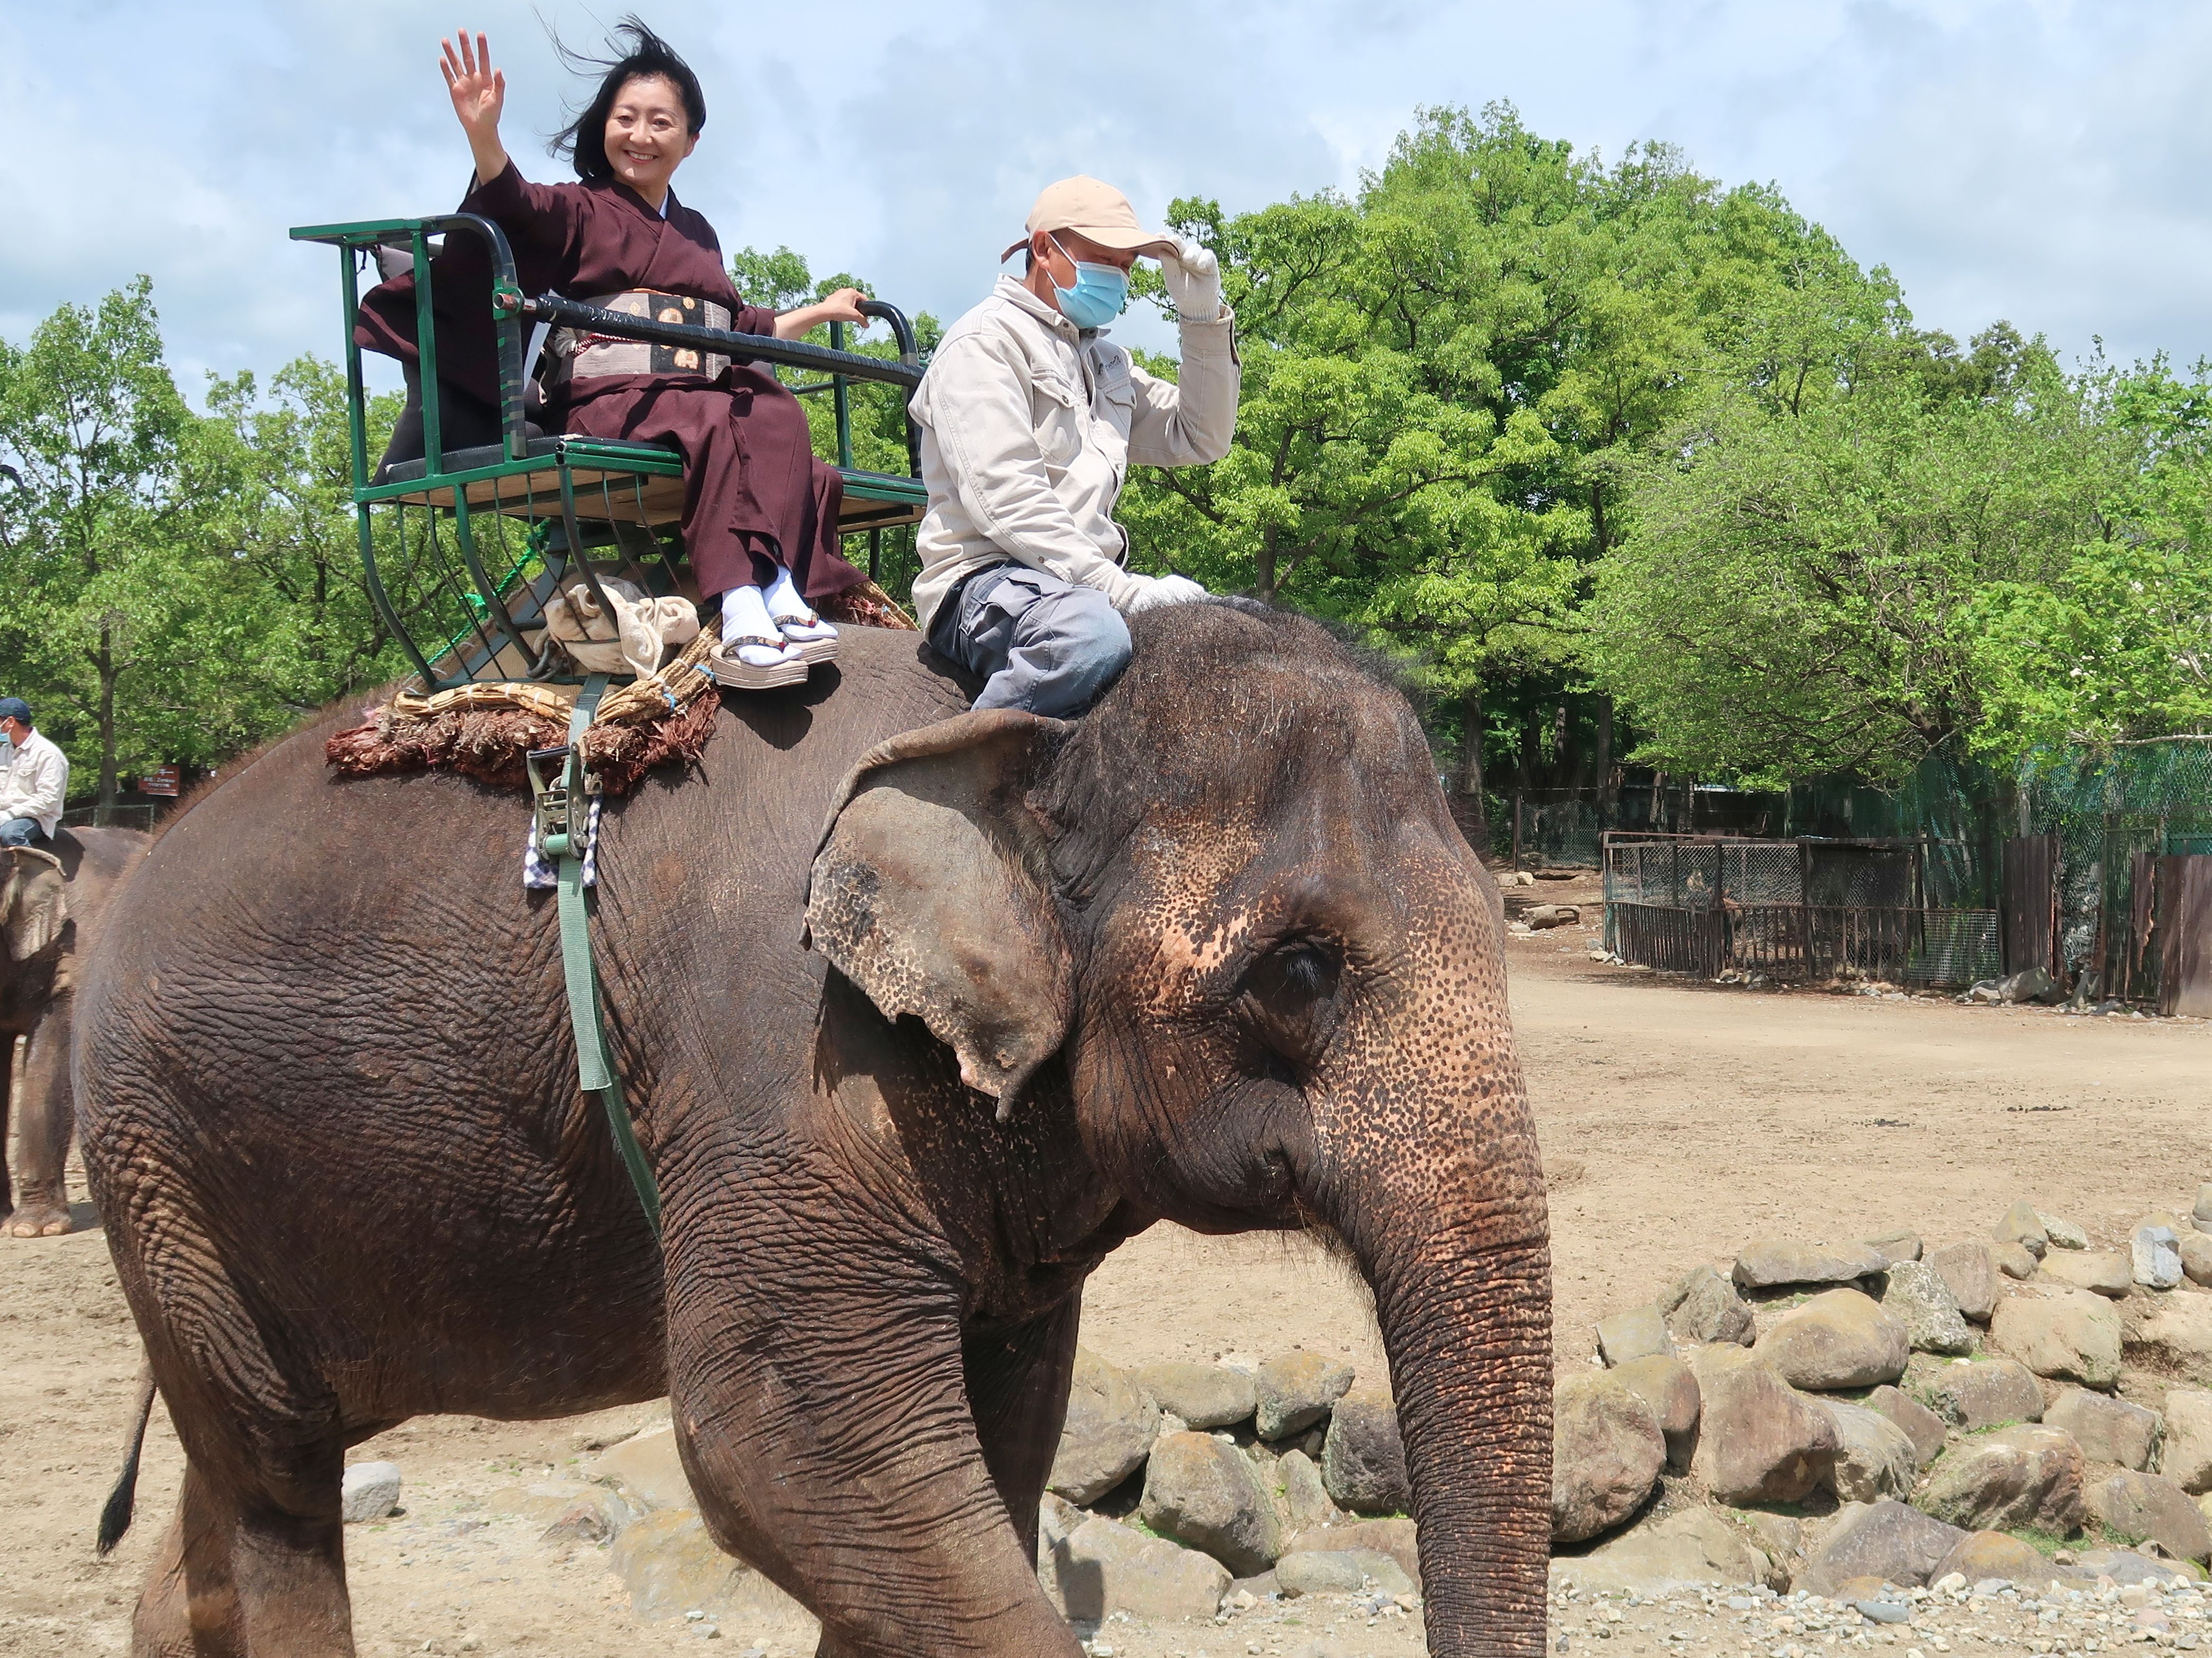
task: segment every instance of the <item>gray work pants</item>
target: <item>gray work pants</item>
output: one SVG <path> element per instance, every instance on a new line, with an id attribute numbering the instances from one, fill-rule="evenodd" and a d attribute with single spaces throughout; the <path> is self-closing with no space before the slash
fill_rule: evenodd
<path id="1" fill-rule="evenodd" d="M 987 680 L 975 708 L 1012 708 L 1053 717 L 1068 717 L 1085 710 L 1128 662 L 1131 648 L 1127 626 L 1105 594 L 1012 561 L 977 572 L 940 607 L 929 631 L 932 646 Z"/>

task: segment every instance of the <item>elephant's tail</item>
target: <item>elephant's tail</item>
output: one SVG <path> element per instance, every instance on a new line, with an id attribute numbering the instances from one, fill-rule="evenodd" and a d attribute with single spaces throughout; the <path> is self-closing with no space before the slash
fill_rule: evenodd
<path id="1" fill-rule="evenodd" d="M 141 1368 L 134 1417 L 126 1437 L 124 1465 L 101 1511 L 95 1548 L 100 1557 L 109 1554 L 127 1532 L 133 1516 L 135 1493 L 144 1439 L 157 1389 L 149 1364 Z"/>

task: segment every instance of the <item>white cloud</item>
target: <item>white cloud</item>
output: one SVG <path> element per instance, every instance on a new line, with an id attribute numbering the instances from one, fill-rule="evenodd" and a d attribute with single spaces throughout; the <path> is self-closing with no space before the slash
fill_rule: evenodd
<path id="1" fill-rule="evenodd" d="M 2087 5 L 1987 1 L 1574 0 L 1548 7 L 1333 0 L 1237 7 L 1133 0 L 1109 14 L 984 0 L 914 8 L 876 1 L 772 20 L 696 0 L 662 0 L 645 10 L 702 72 L 711 122 L 678 187 L 731 246 L 790 244 L 822 271 L 860 270 L 909 308 L 955 314 L 982 289 L 1040 184 L 1079 169 L 1120 182 L 1148 215 L 1187 193 L 1242 209 L 1328 186 L 1354 187 L 1421 105 L 1515 101 L 1534 131 L 1616 153 L 1636 138 L 1670 139 L 1711 175 L 1771 180 L 1867 262 L 1891 265 L 1923 322 L 1966 334 L 2001 315 L 2077 353 L 2099 332 L 2121 358 L 2164 346 L 2185 361 L 2212 349 L 2199 288 L 2212 234 L 2200 184 L 2211 158 L 2212 12 L 2134 0 Z M 295 0 L 188 8 L 142 0 L 0 11 L 0 332 L 18 339 L 47 311 L 150 271 L 173 357 L 186 377 L 339 346 L 332 256 L 286 242 L 289 225 L 449 206 L 468 168 L 434 64 L 452 0 Z M 536 177 L 559 176 L 538 144 L 574 91 L 525 0 L 478 8 L 510 77 L 510 145 Z M 544 7 L 571 44 L 592 45 L 613 8 Z"/>

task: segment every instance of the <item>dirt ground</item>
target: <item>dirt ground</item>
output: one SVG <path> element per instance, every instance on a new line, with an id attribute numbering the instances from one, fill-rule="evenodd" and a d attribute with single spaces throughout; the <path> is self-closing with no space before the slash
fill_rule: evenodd
<path id="1" fill-rule="evenodd" d="M 2108 1237 L 2145 1209 L 2186 1202 L 2212 1167 L 2212 1029 L 2201 1023 L 2081 1018 L 2045 1009 L 1966 1008 L 1940 1000 L 1689 984 L 1590 960 L 1594 925 L 1511 939 L 1513 1015 L 1553 1187 L 1558 1344 L 1562 1363 L 1587 1362 L 1595 1319 L 1650 1296 L 1697 1261 L 1723 1262 L 1755 1235 L 1853 1238 L 1910 1226 L 1934 1242 L 1981 1233 L 2021 1195 Z M 0 1240 L 0 1658 L 126 1651 L 130 1607 L 175 1497 L 181 1456 L 158 1412 L 139 1490 L 139 1522 L 110 1561 L 95 1561 L 91 1539 L 130 1408 L 138 1350 L 100 1234 L 88 1228 L 58 1241 Z M 487 1498 L 547 1469 L 574 1472 L 590 1436 L 665 1416 L 651 1405 L 578 1420 L 519 1425 L 442 1417 L 410 1423 L 355 1454 L 398 1461 L 408 1479 L 403 1515 L 348 1535 L 356 1627 L 364 1654 L 476 1651 L 594 1658 L 695 1650 L 699 1631 L 680 1621 L 637 1622 L 601 1548 L 540 1543 L 541 1522 L 495 1513 Z M 1272 1239 L 1204 1240 L 1165 1226 L 1124 1247 L 1095 1278 L 1085 1300 L 1085 1340 L 1109 1360 L 1256 1358 L 1293 1344 L 1346 1352 L 1371 1383 L 1386 1380 L 1366 1298 L 1346 1271 L 1300 1244 Z M 1103 1630 L 1101 1640 L 1127 1658 L 1211 1652 L 1410 1654 L 1419 1650 L 1417 1618 L 1370 1621 L 1347 1603 L 1307 1603 L 1215 1626 Z M 1594 890 L 1546 884 L 1524 897 L 1594 904 Z M 743 1654 L 758 1637 L 734 1626 L 719 1632 Z M 795 1650 L 788 1637 L 764 1643 L 777 1658 Z"/>

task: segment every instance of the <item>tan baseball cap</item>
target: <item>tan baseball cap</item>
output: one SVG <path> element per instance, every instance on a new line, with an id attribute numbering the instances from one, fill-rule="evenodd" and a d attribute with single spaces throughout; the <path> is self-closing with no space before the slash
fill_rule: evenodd
<path id="1" fill-rule="evenodd" d="M 1002 261 L 1026 245 L 1037 232 L 1073 231 L 1103 247 L 1157 257 L 1176 253 L 1181 244 L 1166 232 L 1142 228 L 1127 198 L 1116 189 L 1085 174 L 1050 184 L 1038 197 L 1027 219 L 1025 237 L 1010 245 L 1001 257 Z"/>

